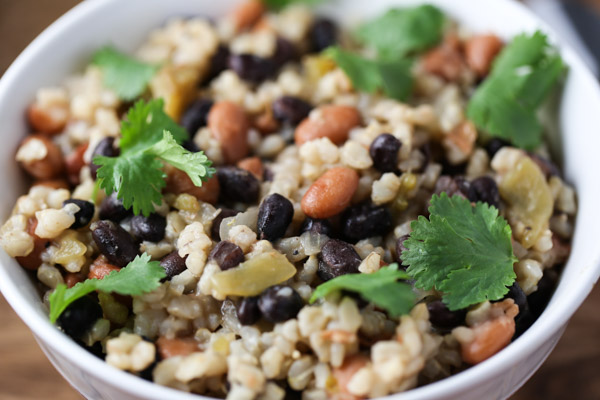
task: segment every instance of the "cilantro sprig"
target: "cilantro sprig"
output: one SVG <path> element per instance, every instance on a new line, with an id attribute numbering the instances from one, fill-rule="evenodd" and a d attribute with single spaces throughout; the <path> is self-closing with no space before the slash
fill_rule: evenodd
<path id="1" fill-rule="evenodd" d="M 357 54 L 346 51 L 338 47 L 332 47 L 324 51 L 324 55 L 333 59 L 338 66 L 345 72 L 357 90 L 372 93 L 381 90 L 389 97 L 399 100 L 405 100 L 410 96 L 413 86 L 413 78 L 411 73 L 412 61 L 407 59 L 398 59 L 390 61 L 380 59 L 374 60 L 365 58 Z"/>
<path id="2" fill-rule="evenodd" d="M 115 91 L 122 99 L 127 101 L 132 100 L 141 95 L 145 90 L 149 82 L 158 69 L 158 66 L 150 65 L 139 61 L 119 51 L 111 46 L 106 46 L 97 51 L 93 56 L 93 63 L 102 69 L 103 77 L 103 82 L 105 86 Z"/>
<path id="3" fill-rule="evenodd" d="M 402 252 L 403 264 L 409 266 L 407 273 L 415 279 L 415 287 L 427 290 L 435 288 L 443 293 L 442 299 L 450 310 L 458 310 L 483 301 L 500 299 L 508 292 L 508 288 L 516 278 L 512 265 L 518 260 L 513 253 L 511 241 L 511 228 L 495 207 L 479 202 L 473 207 L 468 200 L 458 196 L 449 197 L 443 192 L 440 196 L 434 195 L 431 200 L 429 220 L 422 215 L 411 224 L 412 232 L 403 245 L 408 249 Z"/>
<path id="4" fill-rule="evenodd" d="M 431 5 L 422 5 L 417 7 L 388 10 L 384 15 L 364 24 L 357 30 L 356 35 L 362 42 L 376 49 L 380 57 L 384 57 L 388 59 L 393 59 L 410 55 L 416 52 L 424 51 L 441 41 L 445 20 L 445 16 L 439 9 Z"/>
<path id="5" fill-rule="evenodd" d="M 314 5 L 324 1 L 325 0 L 262 0 L 266 7 L 273 10 L 279 10 L 293 4 L 298 4 L 296 3 L 303 4 Z"/>
<path id="6" fill-rule="evenodd" d="M 160 286 L 160 280 L 166 276 L 165 270 L 158 261 L 150 261 L 151 257 L 145 253 L 136 258 L 125 267 L 118 271 L 113 271 L 102 279 L 88 279 L 75 285 L 71 288 L 67 288 L 66 284 L 59 284 L 49 297 L 50 309 L 49 318 L 53 324 L 65 310 L 68 306 L 78 299 L 94 291 L 98 290 L 107 293 L 117 293 L 123 295 L 141 295 L 152 291 Z"/>
<path id="7" fill-rule="evenodd" d="M 132 107 L 121 127 L 120 155 L 116 157 L 97 156 L 93 160 L 94 164 L 98 165 L 97 178 L 99 186 L 109 194 L 116 192 L 118 198 L 122 200 L 125 208 L 132 208 L 135 215 L 142 213 L 147 216 L 154 211 L 154 205 L 161 203 L 161 191 L 165 186 L 166 174 L 162 171 L 163 163 L 167 163 L 185 172 L 196 186 L 202 186 L 202 181 L 212 176 L 215 171 L 210 160 L 201 152 L 191 153 L 178 144 L 187 138 L 187 132 L 173 121 L 163 110 L 163 100 L 157 99 L 147 103 L 141 100 Z"/>
<path id="8" fill-rule="evenodd" d="M 490 75 L 477 90 L 469 102 L 467 112 L 469 119 L 473 121 L 477 127 L 492 136 L 502 138 L 521 148 L 532 150 L 540 145 L 542 140 L 542 127 L 537 116 L 537 110 L 542 104 L 565 70 L 561 57 L 542 32 L 538 31 L 531 35 L 523 34 L 516 37 L 507 45 L 494 62 Z"/>
<path id="9" fill-rule="evenodd" d="M 405 272 L 399 269 L 397 264 L 394 263 L 370 274 L 348 274 L 337 277 L 326 282 L 318 286 L 310 299 L 310 303 L 314 302 L 319 298 L 324 297 L 333 292 L 341 290 L 347 290 L 360 294 L 362 298 L 373 303 L 377 306 L 386 310 L 391 316 L 396 316 L 407 314 L 415 304 L 415 296 L 410 285 L 399 280 L 410 279 L 409 275 Z"/>

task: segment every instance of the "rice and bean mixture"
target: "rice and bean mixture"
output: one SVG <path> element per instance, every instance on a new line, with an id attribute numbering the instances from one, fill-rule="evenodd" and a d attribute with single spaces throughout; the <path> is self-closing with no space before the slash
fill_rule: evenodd
<path id="1" fill-rule="evenodd" d="M 189 392 L 230 399 L 351 399 L 374 398 L 414 388 L 449 376 L 493 356 L 532 324 L 545 306 L 570 249 L 576 206 L 574 190 L 562 179 L 544 144 L 529 152 L 511 145 L 507 140 L 486 135 L 466 116 L 466 104 L 505 44 L 493 34 L 475 35 L 449 21 L 444 25 L 442 41 L 414 55 L 412 96 L 403 103 L 379 92 L 358 91 L 347 73 L 321 51 L 333 45 L 358 48 L 351 35 L 328 18 L 317 16 L 305 5 L 292 5 L 279 11 L 268 10 L 261 1 L 249 0 L 215 22 L 203 18 L 173 19 L 154 31 L 134 55 L 137 61 L 158 66 L 141 97 L 145 100 L 162 99 L 165 113 L 189 132 L 183 147 L 193 153 L 202 150 L 217 170 L 199 188 L 183 171 L 165 163 L 166 186 L 151 215 L 135 214 L 115 193 L 109 194 L 97 185 L 99 166 L 91 161 L 95 156 L 118 157 L 122 122 L 133 104 L 106 85 L 101 67 L 94 64 L 55 87 L 40 88 L 27 113 L 32 132 L 17 149 L 16 160 L 33 180 L 28 193 L 20 197 L 1 231 L 1 246 L 38 279 L 46 305 L 54 289 L 63 284 L 70 288 L 87 279 L 101 279 L 127 265 L 144 252 L 164 269 L 164 277 L 153 291 L 129 296 L 99 289 L 71 303 L 57 320 L 61 329 L 78 343 L 113 366 L 156 383 Z M 505 296 L 451 312 L 438 290 L 413 288 L 416 304 L 400 316 L 350 290 L 335 291 L 311 303 L 309 299 L 320 284 L 352 274 L 376 274 L 394 261 L 401 266 L 412 223 L 420 216 L 428 217 L 431 197 L 442 193 L 495 207 L 511 226 L 516 278 Z"/>

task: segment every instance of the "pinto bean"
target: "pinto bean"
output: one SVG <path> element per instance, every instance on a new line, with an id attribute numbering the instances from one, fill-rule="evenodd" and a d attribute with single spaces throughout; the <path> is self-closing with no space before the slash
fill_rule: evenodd
<path id="1" fill-rule="evenodd" d="M 495 354 L 508 345 L 515 332 L 515 319 L 505 315 L 492 320 L 487 321 L 473 328 L 475 336 L 474 340 L 468 343 L 461 345 L 461 354 L 464 361 L 470 364 L 476 364 L 485 360 Z"/>
<path id="2" fill-rule="evenodd" d="M 46 248 L 49 242 L 47 239 L 43 239 L 34 234 L 38 224 L 37 218 L 33 217 L 28 220 L 27 225 L 27 233 L 34 238 L 34 247 L 32 252 L 26 256 L 16 257 L 17 262 L 23 267 L 30 270 L 37 270 L 42 263 L 41 256 L 42 253 Z"/>
<path id="3" fill-rule="evenodd" d="M 461 55 L 460 43 L 457 37 L 453 35 L 449 35 L 442 44 L 426 53 L 423 59 L 423 66 L 426 71 L 432 74 L 438 75 L 448 81 L 456 81 L 460 76 L 465 66 L 462 54 Z"/>
<path id="4" fill-rule="evenodd" d="M 208 126 L 212 135 L 220 143 L 224 158 L 227 163 L 234 163 L 242 159 L 247 155 L 249 150 L 247 140 L 247 135 L 250 124 L 247 116 L 242 108 L 238 105 L 232 102 L 226 101 L 222 101 L 214 104 L 208 115 Z"/>
<path id="5" fill-rule="evenodd" d="M 88 147 L 88 142 L 79 146 L 70 154 L 65 158 L 65 166 L 67 177 L 70 183 L 77 186 L 80 182 L 80 173 L 81 169 L 85 164 L 84 158 L 84 154 Z"/>
<path id="6" fill-rule="evenodd" d="M 201 201 L 213 204 L 217 202 L 219 195 L 219 182 L 216 176 L 208 179 L 199 187 L 194 184 L 186 173 L 182 171 L 167 165 L 164 170 L 167 174 L 165 192 L 176 194 L 189 193 Z"/>
<path id="7" fill-rule="evenodd" d="M 96 258 L 90 267 L 90 269 L 87 278 L 90 279 L 102 279 L 113 271 L 117 271 L 121 269 L 114 265 L 110 264 L 106 257 L 103 254 Z"/>
<path id="8" fill-rule="evenodd" d="M 465 54 L 467 65 L 480 77 L 486 76 L 489 72 L 493 61 L 504 45 L 502 41 L 498 36 L 491 34 L 472 36 L 465 43 Z"/>
<path id="9" fill-rule="evenodd" d="M 250 157 L 242 160 L 237 163 L 237 167 L 246 170 L 254 175 L 257 179 L 262 180 L 264 172 L 264 168 L 262 162 L 259 157 Z"/>
<path id="10" fill-rule="evenodd" d="M 368 364 L 369 360 L 367 356 L 361 354 L 357 354 L 345 358 L 343 363 L 339 368 L 334 368 L 332 372 L 337 384 L 337 387 L 340 392 L 347 396 L 348 399 L 356 399 L 356 397 L 351 395 L 347 387 L 355 373 Z"/>
<path id="11" fill-rule="evenodd" d="M 301 201 L 301 207 L 305 214 L 312 218 L 323 219 L 331 217 L 338 214 L 348 207 L 354 194 L 358 187 L 359 176 L 353 169 L 342 167 L 337 167 L 329 170 L 313 183 L 306 192 Z"/>
<path id="12" fill-rule="evenodd" d="M 68 288 L 70 288 L 76 285 L 77 283 L 82 282 L 86 279 L 83 277 L 78 273 L 66 273 L 64 277 L 64 281 Z"/>
<path id="13" fill-rule="evenodd" d="M 48 107 L 42 107 L 36 103 L 34 103 L 28 108 L 27 113 L 28 120 L 31 126 L 37 131 L 47 135 L 53 135 L 62 131 L 66 125 L 69 115 L 69 110 L 67 105 L 55 105 Z"/>
<path id="14" fill-rule="evenodd" d="M 298 146 L 308 141 L 324 137 L 328 138 L 334 143 L 338 145 L 343 143 L 347 140 L 350 130 L 361 123 L 361 119 L 359 111 L 355 107 L 340 105 L 325 105 L 320 107 L 301 122 L 296 129 L 295 134 L 295 141 Z"/>
<path id="15" fill-rule="evenodd" d="M 64 169 L 64 164 L 63 155 L 59 147 L 55 144 L 46 136 L 39 134 L 34 134 L 29 136 L 22 142 L 16 155 L 16 159 L 30 176 L 40 180 L 48 180 L 56 178 L 60 176 Z"/>
<path id="16" fill-rule="evenodd" d="M 230 15 L 230 17 L 237 31 L 241 30 L 251 28 L 261 17 L 265 11 L 265 7 L 263 2 L 259 0 L 248 0 L 234 7 Z"/>
<path id="17" fill-rule="evenodd" d="M 199 351 L 198 344 L 193 338 L 177 338 L 169 339 L 163 336 L 162 336 L 157 339 L 156 343 L 158 351 L 162 359 L 165 359 L 176 356 L 184 356 Z"/>

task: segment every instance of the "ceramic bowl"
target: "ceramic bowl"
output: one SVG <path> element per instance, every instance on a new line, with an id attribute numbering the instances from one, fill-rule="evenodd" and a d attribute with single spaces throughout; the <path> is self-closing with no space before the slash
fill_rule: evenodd
<path id="1" fill-rule="evenodd" d="M 494 32 L 507 39 L 521 32 L 544 29 L 558 46 L 569 69 L 561 97 L 557 98 L 547 125 L 553 148 L 562 160 L 566 180 L 574 185 L 578 196 L 579 208 L 571 255 L 555 293 L 546 310 L 531 328 L 501 352 L 476 366 L 439 382 L 389 397 L 402 400 L 449 399 L 473 400 L 506 398 L 516 391 L 537 369 L 555 346 L 570 318 L 591 290 L 600 273 L 600 247 L 597 242 L 600 237 L 600 186 L 598 182 L 600 138 L 600 90 L 594 78 L 577 55 L 521 4 L 508 0 L 486 0 L 485 4 L 471 0 L 427 0 L 446 11 L 449 15 L 474 32 Z M 0 149 L 0 178 L 3 188 L 0 192 L 0 219 L 5 220 L 18 196 L 25 191 L 23 176 L 13 158 L 19 142 L 28 132 L 23 112 L 34 97 L 37 88 L 59 83 L 70 74 L 83 68 L 94 50 L 111 42 L 123 50 L 132 51 L 139 46 L 150 31 L 164 23 L 169 17 L 199 15 L 214 17 L 224 14 L 237 0 L 95 0 L 84 1 L 45 30 L 18 58 L 0 80 L 0 120 L 2 124 L 2 145 Z M 87 352 L 49 323 L 46 312 L 30 276 L 12 259 L 2 251 L 0 255 L 0 289 L 13 308 L 32 331 L 45 354 L 65 378 L 88 399 L 123 400 L 141 399 L 170 400 L 198 399 L 202 397 L 159 386 L 114 368 Z M 412 5 L 421 1 L 381 0 L 373 1 L 347 0 L 336 1 L 323 7 L 323 11 L 340 20 L 356 22 L 378 14 L 390 7 Z"/>

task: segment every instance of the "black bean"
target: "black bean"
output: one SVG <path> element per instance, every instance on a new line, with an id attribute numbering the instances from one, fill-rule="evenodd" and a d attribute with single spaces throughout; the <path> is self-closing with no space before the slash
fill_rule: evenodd
<path id="1" fill-rule="evenodd" d="M 299 98 L 291 96 L 284 96 L 275 100 L 272 104 L 272 109 L 274 118 L 282 122 L 286 122 L 292 125 L 297 125 L 308 116 L 312 108 L 312 105 L 305 101 Z"/>
<path id="2" fill-rule="evenodd" d="M 303 301 L 300 295 L 292 288 L 288 286 L 278 285 L 267 289 L 259 296 L 258 305 L 260 310 L 265 319 L 271 322 L 276 323 L 285 321 L 295 317 L 303 306 Z"/>
<path id="3" fill-rule="evenodd" d="M 390 212 L 387 208 L 380 206 L 376 206 L 369 203 L 362 203 L 346 210 L 342 215 L 341 224 L 342 222 L 342 234 L 349 239 L 355 241 L 376 236 L 383 236 L 392 228 L 392 217 Z"/>
<path id="4" fill-rule="evenodd" d="M 162 280 L 163 282 L 169 280 L 185 271 L 186 269 L 185 259 L 179 255 L 178 250 L 176 250 L 171 253 L 167 255 L 160 261 L 160 265 L 165 269 L 166 277 Z"/>
<path id="5" fill-rule="evenodd" d="M 201 149 L 197 146 L 193 140 L 186 140 L 182 142 L 181 146 L 187 150 L 193 153 L 199 152 Z"/>
<path id="6" fill-rule="evenodd" d="M 99 341 L 96 342 L 90 346 L 87 346 L 86 344 L 79 340 L 75 340 L 79 345 L 89 352 L 95 356 L 100 359 L 105 360 L 106 355 L 105 355 L 101 342 Z"/>
<path id="7" fill-rule="evenodd" d="M 499 138 L 493 138 L 487 143 L 486 148 L 486 150 L 489 156 L 492 157 L 503 147 L 510 146 L 509 142 Z"/>
<path id="8" fill-rule="evenodd" d="M 394 172 L 398 170 L 398 152 L 401 146 L 401 142 L 392 135 L 385 133 L 387 134 L 382 134 L 375 138 L 370 147 L 370 155 L 373 161 L 374 167 L 381 172 Z"/>
<path id="9" fill-rule="evenodd" d="M 275 74 L 277 68 L 273 60 L 264 58 L 250 54 L 231 54 L 229 57 L 229 67 L 242 79 L 254 83 L 259 83 L 271 77 Z"/>
<path id="10" fill-rule="evenodd" d="M 266 197 L 262 202 L 259 209 L 257 227 L 260 239 L 268 240 L 272 242 L 283 237 L 292 220 L 294 212 L 294 208 L 291 201 L 277 193 L 275 193 Z"/>
<path id="11" fill-rule="evenodd" d="M 536 319 L 543 312 L 553 293 L 557 282 L 557 273 L 552 269 L 547 269 L 540 280 L 537 285 L 537 290 L 529 295 L 527 298 L 530 310 Z"/>
<path id="12" fill-rule="evenodd" d="M 211 231 L 211 236 L 213 240 L 217 241 L 221 241 L 220 234 L 220 226 L 223 219 L 237 215 L 238 211 L 231 209 L 225 208 L 221 208 L 221 211 L 215 218 L 212 222 Z"/>
<path id="13" fill-rule="evenodd" d="M 252 325 L 256 323 L 261 318 L 261 313 L 258 304 L 258 295 L 253 297 L 249 297 L 243 298 L 241 302 L 237 305 L 237 313 L 238 319 L 242 325 Z"/>
<path id="14" fill-rule="evenodd" d="M 212 100 L 204 98 L 200 98 L 193 102 L 186 110 L 181 119 L 181 124 L 188 132 L 191 138 L 195 135 L 198 129 L 207 125 L 207 116 L 213 104 Z"/>
<path id="15" fill-rule="evenodd" d="M 220 186 L 220 194 L 223 200 L 226 201 L 250 203 L 255 203 L 258 199 L 260 187 L 260 183 L 252 173 L 240 168 L 228 166 L 229 167 L 222 167 L 217 169 L 217 175 Z"/>
<path id="16" fill-rule="evenodd" d="M 505 296 L 505 298 L 509 298 L 513 299 L 515 303 L 519 308 L 519 315 L 528 311 L 529 307 L 527 297 L 516 281 L 509 288 L 509 292 Z"/>
<path id="17" fill-rule="evenodd" d="M 273 56 L 273 60 L 277 68 L 281 68 L 283 66 L 287 63 L 292 61 L 296 59 L 298 55 L 295 45 L 291 42 L 279 36 L 276 41 L 276 47 L 275 52 Z"/>
<path id="18" fill-rule="evenodd" d="M 114 146 L 115 139 L 112 137 L 106 137 L 99 142 L 92 153 L 91 158 L 93 160 L 95 156 L 115 157 L 120 154 L 120 150 Z M 89 167 L 93 179 L 96 179 L 97 170 L 101 167 L 91 162 Z"/>
<path id="19" fill-rule="evenodd" d="M 139 247 L 131 236 L 120 226 L 111 221 L 98 221 L 91 224 L 92 237 L 97 246 L 100 251 L 108 260 L 112 264 L 119 267 L 124 267 L 135 258 L 138 254 Z"/>
<path id="20" fill-rule="evenodd" d="M 166 218 L 158 214 L 154 213 L 147 217 L 140 215 L 134 216 L 131 221 L 132 234 L 139 240 L 143 241 L 158 242 L 165 238 Z"/>
<path id="21" fill-rule="evenodd" d="M 131 210 L 126 209 L 123 205 L 122 200 L 118 199 L 116 193 L 112 193 L 112 194 L 104 199 L 100 206 L 99 214 L 99 218 L 105 220 L 110 220 L 114 222 L 119 222 L 127 217 L 131 214 Z"/>
<path id="22" fill-rule="evenodd" d="M 102 318 L 102 309 L 98 302 L 88 295 L 80 298 L 69 305 L 58 318 L 58 323 L 66 334 L 74 338 L 79 338 L 87 331 L 88 331 L 99 318 Z"/>
<path id="23" fill-rule="evenodd" d="M 450 311 L 444 303 L 440 299 L 427 303 L 427 308 L 429 312 L 429 318 L 431 323 L 438 328 L 446 329 L 450 329 L 465 323 L 464 322 L 466 314 L 466 309 L 454 311 Z"/>
<path id="24" fill-rule="evenodd" d="M 496 183 L 494 179 L 488 176 L 484 176 L 475 179 L 469 183 L 467 198 L 474 202 L 482 201 L 497 208 L 500 206 L 500 194 Z"/>
<path id="25" fill-rule="evenodd" d="M 220 73 L 228 68 L 228 61 L 230 54 L 228 47 L 220 44 L 216 51 L 213 55 L 211 59 L 209 72 L 203 82 L 204 83 L 209 82 L 220 74 Z"/>
<path id="26" fill-rule="evenodd" d="M 213 248 L 209 256 L 209 259 L 214 260 L 219 266 L 221 270 L 227 270 L 233 268 L 237 266 L 244 261 L 244 254 L 241 248 L 237 245 L 231 242 L 227 241 L 221 241 Z"/>
<path id="27" fill-rule="evenodd" d="M 338 30 L 336 24 L 332 20 L 325 18 L 318 18 L 313 24 L 310 34 L 310 39 L 312 50 L 315 52 L 320 52 L 325 49 L 336 44 L 338 40 Z"/>
<path id="28" fill-rule="evenodd" d="M 304 221 L 301 228 L 301 232 L 311 232 L 328 236 L 330 238 L 334 236 L 333 228 L 331 224 L 328 220 L 320 219 L 314 219 L 307 217 Z"/>
<path id="29" fill-rule="evenodd" d="M 528 153 L 529 157 L 538 165 L 548 180 L 551 176 L 556 176 L 560 177 L 560 171 L 558 167 L 551 161 L 539 155 L 531 153 Z"/>
<path id="30" fill-rule="evenodd" d="M 78 205 L 79 209 L 74 216 L 76 221 L 70 226 L 70 229 L 77 229 L 85 226 L 89 224 L 94 215 L 95 207 L 93 203 L 87 201 L 76 199 L 68 199 L 63 202 L 63 206 L 67 204 L 73 204 Z"/>
<path id="31" fill-rule="evenodd" d="M 401 268 L 405 268 L 407 267 L 402 265 L 403 261 L 402 260 L 402 252 L 408 250 L 405 246 L 404 244 L 405 240 L 409 238 L 411 236 L 409 235 L 404 235 L 400 237 L 399 237 L 396 242 L 395 252 L 396 260 L 400 265 Z"/>
<path id="32" fill-rule="evenodd" d="M 331 239 L 324 244 L 319 255 L 319 263 L 317 273 L 320 278 L 324 281 L 332 279 L 339 276 L 351 273 L 359 273 L 358 268 L 361 262 L 361 258 L 351 244 L 337 239 Z"/>

